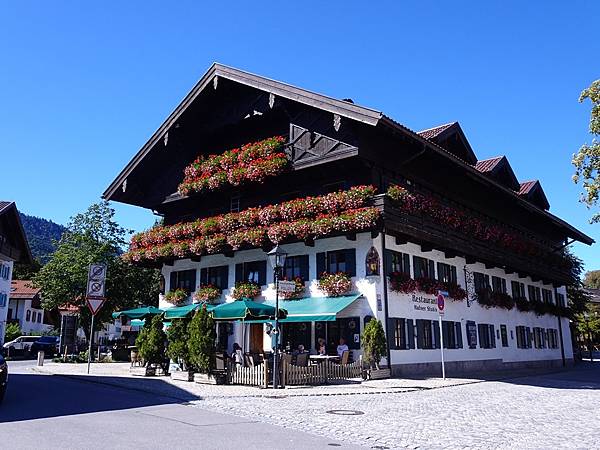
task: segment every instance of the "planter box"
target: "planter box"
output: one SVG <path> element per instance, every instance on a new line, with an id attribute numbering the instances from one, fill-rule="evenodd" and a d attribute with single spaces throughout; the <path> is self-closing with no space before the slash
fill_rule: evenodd
<path id="1" fill-rule="evenodd" d="M 373 369 L 367 370 L 367 380 L 374 380 L 390 378 L 391 376 L 391 370 L 388 368 L 384 369 Z"/>
<path id="2" fill-rule="evenodd" d="M 217 382 L 217 378 L 214 376 L 210 374 L 194 373 L 193 376 L 193 381 L 200 384 L 210 384 L 214 385 L 218 384 Z"/>
<path id="3" fill-rule="evenodd" d="M 172 371 L 170 375 L 172 380 L 187 381 L 194 381 L 194 372 L 188 371 Z"/>
<path id="4" fill-rule="evenodd" d="M 129 369 L 131 374 L 135 376 L 156 376 L 156 372 L 157 372 L 155 367 L 132 367 Z"/>

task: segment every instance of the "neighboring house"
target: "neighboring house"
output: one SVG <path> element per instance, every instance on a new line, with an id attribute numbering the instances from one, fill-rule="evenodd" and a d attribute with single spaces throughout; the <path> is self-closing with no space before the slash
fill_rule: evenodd
<path id="1" fill-rule="evenodd" d="M 600 289 L 586 288 L 588 289 L 584 289 L 585 291 L 589 296 L 589 301 L 590 305 L 600 306 Z"/>
<path id="2" fill-rule="evenodd" d="M 328 351 L 333 353 L 343 337 L 356 359 L 361 351 L 360 336 L 369 320 L 377 317 L 385 327 L 388 348 L 383 363 L 390 364 L 394 374 L 440 373 L 440 345 L 443 337 L 448 373 L 563 365 L 573 360 L 569 321 L 563 314 L 571 268 L 559 251 L 575 240 L 591 246 L 592 239 L 552 213 L 539 181 L 519 182 L 506 157 L 479 160 L 457 121 L 416 133 L 378 111 L 359 106 L 348 100 L 338 100 L 215 63 L 103 194 L 103 198 L 146 208 L 161 216 L 164 224 L 134 237 L 126 257 L 132 264 L 161 268 L 165 292 L 183 289 L 189 294 L 208 283 L 222 291 L 216 302 L 230 302 L 237 282 L 253 282 L 259 287 L 244 291 L 258 302 L 274 303 L 273 273 L 265 254 L 278 242 L 288 255 L 282 274 L 297 281 L 298 300 L 284 302 L 289 317 L 282 320 L 282 345 L 294 348 L 301 344 L 314 352 L 318 339 L 325 339 Z M 230 349 L 235 341 L 249 352 L 272 351 L 269 326 L 258 321 L 219 328 L 219 344 Z M 352 280 L 348 291 L 340 297 L 343 282 L 329 284 L 330 294 L 323 290 L 323 273 L 344 273 Z M 441 290 L 449 292 L 439 333 L 437 293 Z M 166 301 L 164 291 L 160 297 L 160 307 L 173 306 Z M 263 144 L 242 148 L 260 140 Z"/>
<path id="3" fill-rule="evenodd" d="M 14 202 L 0 201 L 0 343 L 4 343 L 4 339 L 6 328 L 9 305 L 13 267 L 14 262 L 30 264 L 33 260 L 29 247 L 25 233 L 22 226 L 17 208 Z"/>
<path id="4" fill-rule="evenodd" d="M 11 288 L 9 300 L 9 305 L 7 317 L 7 323 L 18 323 L 21 329 L 24 334 L 40 334 L 52 328 L 48 315 L 42 308 L 41 303 L 40 289 L 32 287 L 30 281 L 22 280 L 13 280 L 11 284 Z"/>

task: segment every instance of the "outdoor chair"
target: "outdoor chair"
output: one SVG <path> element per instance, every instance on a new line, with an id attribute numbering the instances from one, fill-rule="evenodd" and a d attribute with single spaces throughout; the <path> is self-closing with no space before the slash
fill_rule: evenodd
<path id="1" fill-rule="evenodd" d="M 283 354 L 282 357 L 282 366 L 284 363 L 291 364 L 292 360 L 292 355 L 290 354 Z"/>
<path id="2" fill-rule="evenodd" d="M 349 350 L 347 350 L 343 352 L 341 359 L 341 364 L 343 365 L 348 364 L 349 354 L 350 353 Z"/>
<path id="3" fill-rule="evenodd" d="M 309 353 L 301 353 L 297 355 L 296 360 L 296 365 L 299 366 L 304 367 L 308 366 L 309 357 Z"/>
<path id="4" fill-rule="evenodd" d="M 254 367 L 255 365 L 255 360 L 253 355 L 249 354 L 245 354 L 244 357 L 245 361 L 245 365 L 248 367 Z"/>

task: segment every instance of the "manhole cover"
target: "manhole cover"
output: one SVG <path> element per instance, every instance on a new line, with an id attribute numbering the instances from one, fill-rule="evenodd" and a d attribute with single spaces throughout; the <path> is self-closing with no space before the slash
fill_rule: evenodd
<path id="1" fill-rule="evenodd" d="M 363 411 L 355 410 L 329 410 L 325 412 L 329 414 L 340 415 L 345 415 L 352 416 L 359 415 L 363 415 L 364 413 Z"/>

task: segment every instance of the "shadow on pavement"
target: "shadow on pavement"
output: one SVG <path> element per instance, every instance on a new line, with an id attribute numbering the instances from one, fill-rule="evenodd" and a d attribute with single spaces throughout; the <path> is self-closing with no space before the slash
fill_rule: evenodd
<path id="1" fill-rule="evenodd" d="M 82 377 L 73 377 L 21 374 L 11 374 L 4 402 L 0 406 L 0 423 L 91 413 L 96 412 L 113 411 L 169 404 L 175 404 L 199 399 L 197 397 L 167 382 L 158 379 L 128 380 L 128 384 L 123 384 L 122 378 L 100 376 Z"/>

